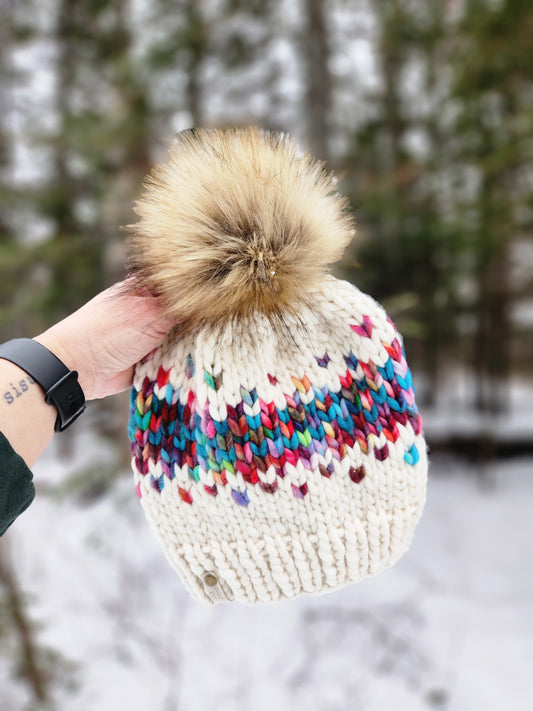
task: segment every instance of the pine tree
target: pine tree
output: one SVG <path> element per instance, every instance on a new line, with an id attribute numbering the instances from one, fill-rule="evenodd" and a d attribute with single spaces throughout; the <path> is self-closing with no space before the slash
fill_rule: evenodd
<path id="1" fill-rule="evenodd" d="M 380 88 L 365 99 L 368 103 L 367 117 L 355 130 L 353 153 L 347 164 L 347 171 L 352 177 L 349 185 L 363 238 L 357 256 L 361 269 L 352 271 L 350 276 L 356 283 L 384 301 L 393 314 L 398 316 L 401 328 L 410 341 L 410 354 L 425 370 L 429 377 L 424 399 L 431 404 L 436 391 L 435 385 L 440 369 L 440 354 L 454 336 L 454 316 L 453 277 L 450 267 L 456 244 L 440 208 L 439 175 L 446 172 L 442 146 L 444 138 L 441 116 L 446 93 L 435 66 L 441 61 L 446 41 L 445 18 L 441 4 L 412 3 L 408 5 L 397 0 L 386 0 L 372 6 L 377 22 L 376 52 L 378 61 Z"/>
<path id="2" fill-rule="evenodd" d="M 525 229 L 531 229 L 531 218 L 523 220 L 531 205 L 531 193 L 526 187 L 531 165 L 530 141 L 533 112 L 531 97 L 533 88 L 533 66 L 531 62 L 533 43 L 533 7 L 524 0 L 503 0 L 497 4 L 484 0 L 467 0 L 457 29 L 458 49 L 454 56 L 453 95 L 457 104 L 455 156 L 474 179 L 476 186 L 469 197 L 461 202 L 459 215 L 470 227 L 466 235 L 473 258 L 473 272 L 477 294 L 471 306 L 476 322 L 473 344 L 472 366 L 477 375 L 476 406 L 482 410 L 501 410 L 507 404 L 506 385 L 512 368 L 513 328 L 511 321 L 511 307 L 517 296 L 512 283 L 511 260 L 516 240 Z"/>

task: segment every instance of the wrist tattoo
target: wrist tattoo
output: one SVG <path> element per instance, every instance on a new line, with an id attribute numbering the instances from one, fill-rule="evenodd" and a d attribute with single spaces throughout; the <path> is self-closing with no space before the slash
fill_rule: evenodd
<path id="1" fill-rule="evenodd" d="M 14 403 L 17 398 L 21 397 L 24 393 L 28 391 L 29 387 L 30 386 L 35 384 L 35 382 L 28 374 L 26 377 L 21 379 L 16 383 L 10 382 L 10 386 L 8 390 L 3 393 L 4 400 L 10 405 L 10 404 Z"/>

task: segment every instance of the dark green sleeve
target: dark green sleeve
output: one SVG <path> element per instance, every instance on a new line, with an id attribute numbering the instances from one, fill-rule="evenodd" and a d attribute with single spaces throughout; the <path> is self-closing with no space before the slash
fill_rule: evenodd
<path id="1" fill-rule="evenodd" d="M 0 431 L 0 535 L 2 535 L 18 516 L 30 505 L 34 498 L 35 492 L 32 473 L 23 460 L 13 449 L 4 435 Z"/>

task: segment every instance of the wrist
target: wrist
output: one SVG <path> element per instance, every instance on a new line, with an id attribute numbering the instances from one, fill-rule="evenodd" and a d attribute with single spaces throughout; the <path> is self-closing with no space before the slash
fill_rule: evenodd
<path id="1" fill-rule="evenodd" d="M 54 354 L 69 370 L 78 372 L 78 382 L 84 393 L 86 400 L 91 399 L 92 389 L 92 378 L 83 365 L 80 359 L 73 354 L 65 339 L 58 332 L 58 324 L 32 339 L 41 344 Z"/>
<path id="2" fill-rule="evenodd" d="M 54 408 L 45 403 L 42 390 L 39 386 L 25 371 L 15 364 L 5 359 L 0 359 L 0 420 L 2 432 L 13 448 L 25 461 L 29 468 L 33 466 L 54 434 L 54 430 L 57 413 Z"/>
<path id="3" fill-rule="evenodd" d="M 62 431 L 72 424 L 84 411 L 86 399 L 78 379 L 78 373 L 72 369 L 45 345 L 36 340 L 26 338 L 10 339 L 0 345 L 0 358 L 15 365 L 26 373 L 30 384 L 36 383 L 44 393 L 44 402 L 56 410 L 57 415 L 54 427 L 56 431 Z M 27 391 L 27 383 L 24 379 L 25 390 L 21 385 L 21 391 Z M 14 388 L 18 397 L 23 396 Z M 49 339 L 45 338 L 41 340 L 50 343 Z M 13 396 L 5 398 L 14 401 Z"/>

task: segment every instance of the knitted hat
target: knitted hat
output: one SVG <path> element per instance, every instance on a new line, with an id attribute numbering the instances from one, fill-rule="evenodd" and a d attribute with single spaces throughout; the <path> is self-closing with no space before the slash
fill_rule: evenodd
<path id="1" fill-rule="evenodd" d="M 394 563 L 407 550 L 424 505 L 427 470 L 426 447 L 401 338 L 381 306 L 355 287 L 328 274 L 326 265 L 339 257 L 354 231 L 344 198 L 336 193 L 334 178 L 307 154 L 300 154 L 288 136 L 252 129 L 196 131 L 179 135 L 168 162 L 153 172 L 135 209 L 141 220 L 134 226 L 132 269 L 140 284 L 158 295 L 179 324 L 136 368 L 131 396 L 130 431 L 133 469 L 138 497 L 169 561 L 194 597 L 209 602 L 232 600 L 251 603 L 329 591 L 377 573 Z"/>

